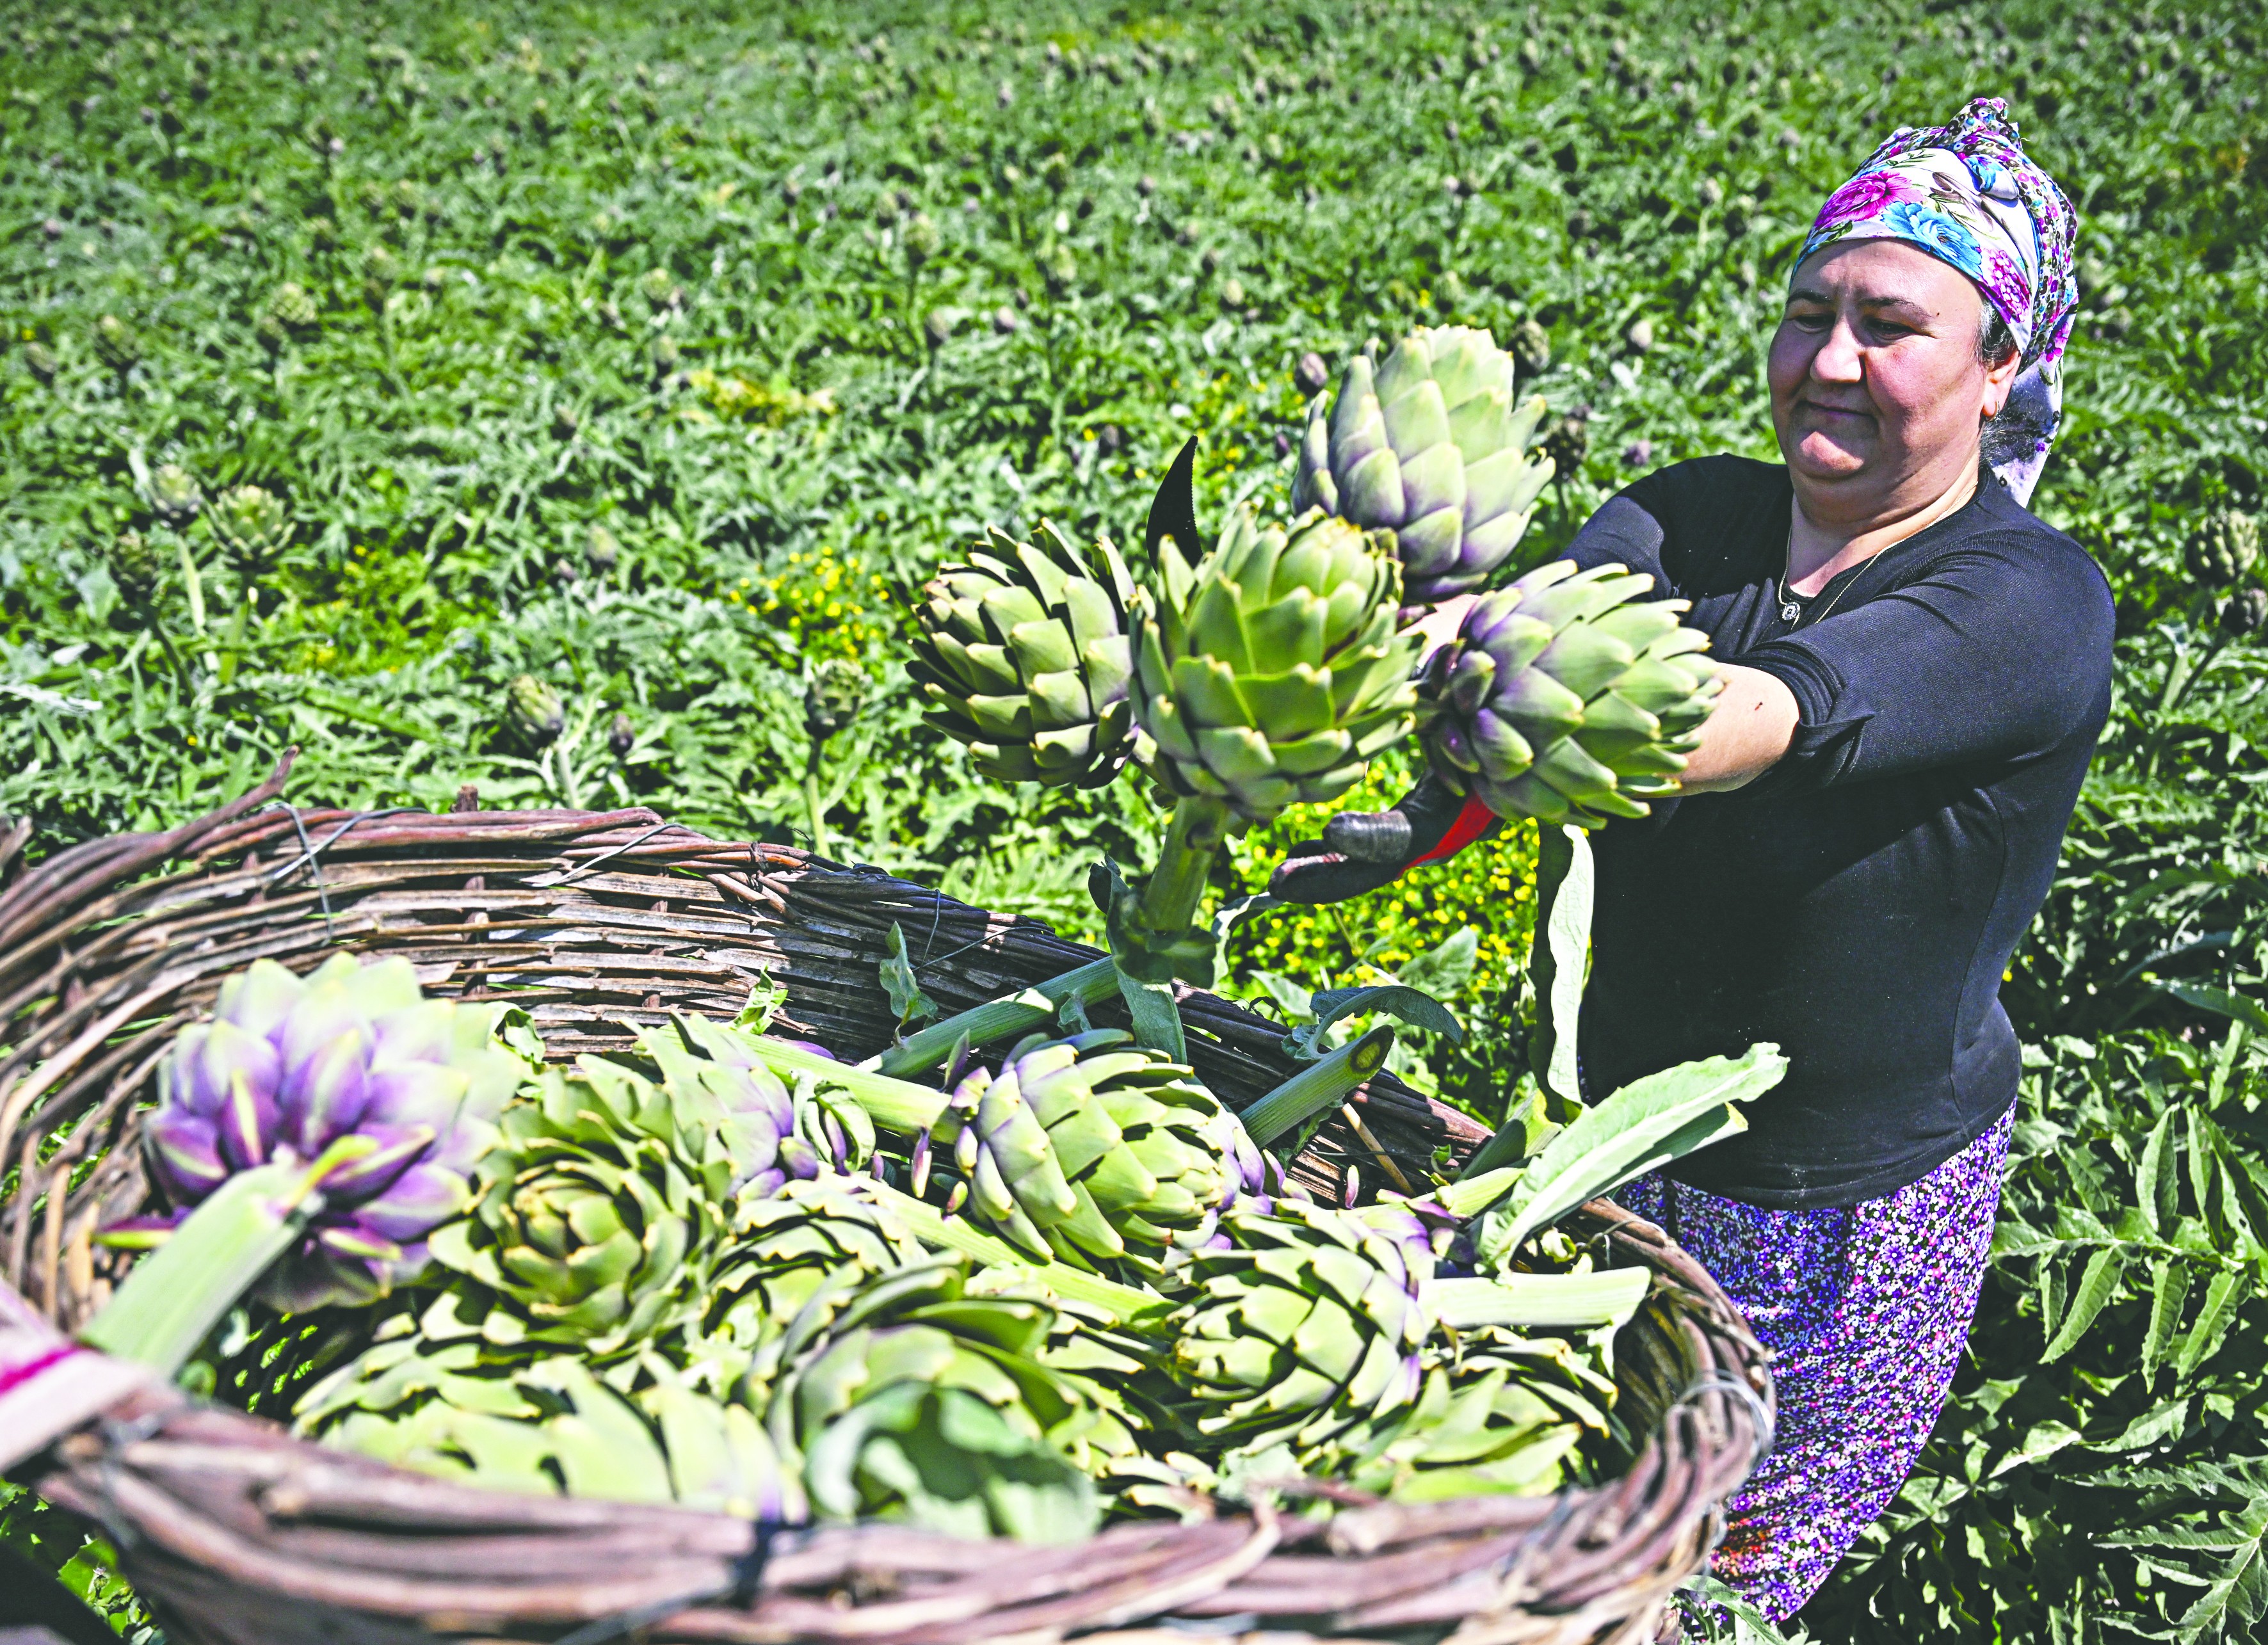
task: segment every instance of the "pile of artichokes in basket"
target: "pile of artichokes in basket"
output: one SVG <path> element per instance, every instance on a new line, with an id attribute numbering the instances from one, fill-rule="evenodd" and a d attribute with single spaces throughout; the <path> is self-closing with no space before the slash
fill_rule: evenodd
<path id="1" fill-rule="evenodd" d="M 694 1504 L 781 1523 L 891 1517 L 959 1533 L 1062 1540 L 1115 1516 L 1207 1512 L 1210 1500 L 1366 1493 L 1398 1500 L 1550 1490 L 1616 1467 L 1634 1439 L 1616 1418 L 1614 1333 L 1646 1305 L 1649 1279 L 1554 1226 L 1587 1199 L 1729 1133 L 1783 1066 L 1771 1047 L 1664 1071 L 1587 1107 L 1526 1104 L 1458 1180 L 1327 1206 L 1297 1190 L 1278 1162 L 1381 1065 L 1388 1028 L 1324 1052 L 1240 1114 L 1192 1069 L 1173 985 L 1210 980 L 1224 915 L 1204 908 L 1214 859 L 1231 832 L 1350 789 L 1374 753 L 1420 725 L 1440 774 L 1504 815 L 1591 824 L 1668 791 L 1709 694 L 1697 642 L 1633 576 L 1543 568 L 1481 597 L 1458 639 L 1420 665 L 1407 621 L 1429 600 L 1498 579 L 1550 468 L 1525 454 L 1541 407 L 1513 405 L 1511 364 L 1484 332 L 1420 332 L 1315 402 L 1291 521 L 1241 512 L 1200 552 L 1185 451 L 1153 508 L 1142 581 L 1107 541 L 1082 551 L 1050 527 L 990 540 L 929 585 L 916 673 L 942 727 L 996 777 L 1094 788 L 1137 764 L 1167 811 L 1148 875 L 1097 867 L 1112 957 L 909 1034 L 860 1064 L 770 1031 L 782 995 L 762 988 L 736 1023 L 643 1013 L 632 1050 L 555 1065 L 522 1012 L 424 997 L 407 961 L 335 955 L 304 978 L 265 959 L 232 979 L 163 1060 L 144 1140 L 161 1209 L 103 1236 L 144 1254 L 84 1336 L 340 1447 L 497 1488 Z M 877 981 L 917 996 L 901 938 Z M 1090 1022 L 1118 1001 L 1132 1032 Z"/>

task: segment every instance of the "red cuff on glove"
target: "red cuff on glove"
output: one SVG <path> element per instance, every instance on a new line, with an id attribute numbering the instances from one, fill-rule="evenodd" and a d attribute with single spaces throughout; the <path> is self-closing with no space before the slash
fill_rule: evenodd
<path id="1" fill-rule="evenodd" d="M 1430 851 L 1412 860 L 1408 866 L 1412 867 L 1450 858 L 1471 843 L 1498 819 L 1477 797 L 1468 797 L 1457 816 L 1439 843 Z"/>

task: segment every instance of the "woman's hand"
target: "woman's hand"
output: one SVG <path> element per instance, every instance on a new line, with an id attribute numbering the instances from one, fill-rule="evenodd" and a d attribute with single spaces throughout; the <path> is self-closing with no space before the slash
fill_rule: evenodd
<path id="1" fill-rule="evenodd" d="M 1798 704 L 1786 686 L 1769 672 L 1727 664 L 1719 670 L 1726 683 L 1699 734 L 1699 745 L 1689 757 L 1678 782 L 1687 793 L 1722 792 L 1738 789 L 1761 775 L 1787 753 L 1800 716 Z"/>
<path id="2" fill-rule="evenodd" d="M 1454 597 L 1439 604 L 1425 616 L 1402 631 L 1405 635 L 1414 634 L 1421 637 L 1420 662 L 1441 645 L 1454 638 L 1478 595 L 1474 592 Z"/>

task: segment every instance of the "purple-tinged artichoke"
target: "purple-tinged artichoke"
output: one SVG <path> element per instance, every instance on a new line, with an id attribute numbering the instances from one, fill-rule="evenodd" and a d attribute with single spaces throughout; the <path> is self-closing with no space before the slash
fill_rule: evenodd
<path id="1" fill-rule="evenodd" d="M 471 1203 L 470 1172 L 498 1137 L 496 1120 L 527 1069 L 492 1037 L 494 1013 L 424 997 L 406 958 L 368 963 L 340 953 L 303 980 L 273 960 L 262 960 L 223 983 L 213 1020 L 185 1028 L 158 1067 L 160 1099 L 144 1132 L 151 1171 L 180 1218 L 236 1173 L 259 1165 L 313 1163 L 344 1139 L 363 1139 L 373 1146 L 332 1169 L 314 1186 L 324 1200 L 298 1247 L 267 1274 L 258 1295 L 284 1312 L 369 1301 L 421 1274 L 427 1263 L 426 1236 Z"/>
<path id="2" fill-rule="evenodd" d="M 746 1050 L 736 1037 L 702 1019 L 677 1017 L 670 1026 L 652 1028 L 640 1037 L 640 1050 L 660 1069 L 663 1089 L 679 1100 L 698 1105 L 713 1103 L 732 1166 L 731 1188 L 742 1199 L 775 1195 L 791 1180 L 808 1180 L 818 1176 L 836 1148 L 814 1145 L 809 1121 L 799 1128 L 798 1103 L 777 1073 Z M 847 1160 L 848 1141 L 840 1155 Z"/>

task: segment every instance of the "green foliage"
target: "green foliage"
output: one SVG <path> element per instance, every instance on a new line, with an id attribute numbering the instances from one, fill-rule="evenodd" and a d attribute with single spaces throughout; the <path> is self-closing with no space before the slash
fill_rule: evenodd
<path id="1" fill-rule="evenodd" d="M 2250 1027 L 2235 1024 L 2219 1045 L 2143 1032 L 2090 1043 L 2064 1037 L 2031 1056 L 1999 1228 L 1970 1351 L 1946 1418 L 1897 1503 L 1803 1619 L 1822 1638 L 1886 1641 L 1930 1638 L 2249 1640 L 2268 1613 L 2268 1426 L 2262 1419 L 2268 1348 L 2268 1058 Z"/>

